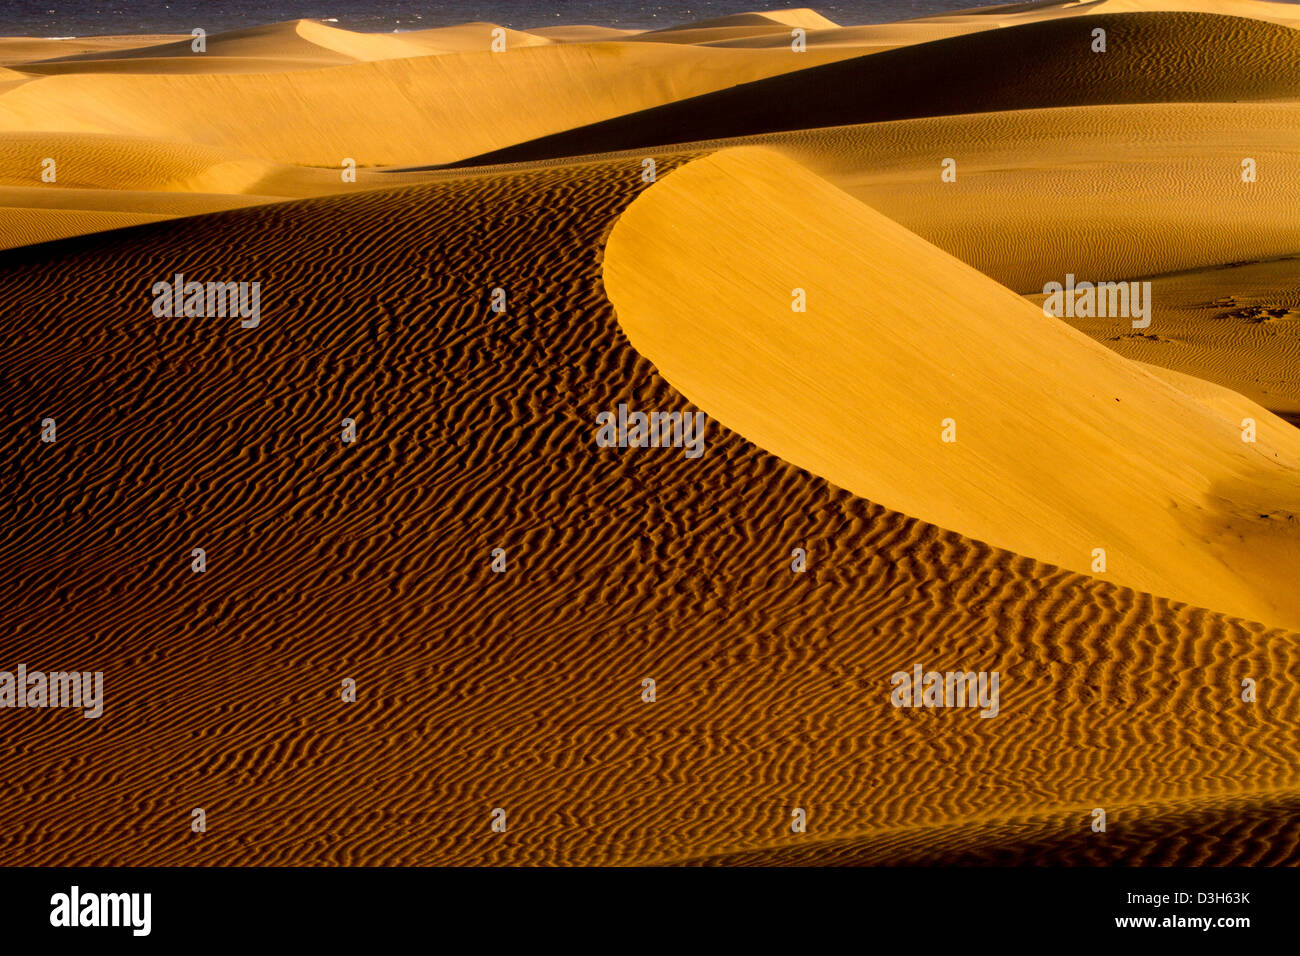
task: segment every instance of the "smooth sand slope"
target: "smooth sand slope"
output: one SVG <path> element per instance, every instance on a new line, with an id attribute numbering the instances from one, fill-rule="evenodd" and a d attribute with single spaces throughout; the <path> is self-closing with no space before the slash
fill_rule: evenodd
<path id="1" fill-rule="evenodd" d="M 596 448 L 594 415 L 623 401 L 651 410 L 692 408 L 625 339 L 600 282 L 602 247 L 617 217 L 639 193 L 650 209 L 719 163 L 681 168 L 644 192 L 636 161 L 551 168 L 240 210 L 3 254 L 0 264 L 3 377 L 5 514 L 0 526 L 0 635 L 5 661 L 104 669 L 109 700 L 98 722 L 63 711 L 10 712 L 1 727 L 8 768 L 0 789 L 0 860 L 9 863 L 623 863 L 725 861 L 901 861 L 923 852 L 964 862 L 1294 861 L 1300 635 L 1227 618 L 1021 558 L 866 502 L 710 423 L 704 457 Z M 254 331 L 228 319 L 155 319 L 148 310 L 150 285 L 178 270 L 193 278 L 263 280 L 263 319 Z M 1001 714 L 990 720 L 970 710 L 900 711 L 888 705 L 889 674 L 914 665 L 1002 672 Z M 487 311 L 489 289 L 508 287 L 507 314 Z M 1106 835 L 1089 830 L 1095 806 L 1112 809 Z M 58 442 L 38 443 L 37 424 L 56 417 Z M 808 834 L 788 830 L 794 806 L 809 810 Z M 791 548 L 808 548 L 809 571 L 790 573 Z M 356 446 L 338 440 L 343 416 L 359 424 Z M 508 549 L 508 573 L 490 573 L 492 548 Z M 490 832 L 492 808 L 508 809 L 508 833 Z M 192 574 L 190 550 L 207 547 L 208 572 Z M 358 703 L 339 702 L 342 678 L 358 681 Z M 1260 684 L 1257 705 L 1239 700 L 1245 676 Z M 208 832 L 190 832 L 191 809 L 207 808 Z M 641 703 L 642 678 L 658 679 L 658 702 Z"/>
<path id="2" fill-rule="evenodd" d="M 620 220 L 609 242 L 604 281 L 631 342 L 680 391 L 716 419 L 771 452 L 865 498 L 977 539 L 1077 571 L 1090 571 L 1098 547 L 1106 552 L 1106 575 L 1127 586 L 1291 627 L 1300 626 L 1293 572 L 1300 564 L 1300 432 L 1262 408 L 1249 406 L 1260 428 L 1256 444 L 1241 441 L 1241 416 L 1228 417 L 1160 381 L 795 164 L 766 149 L 722 152 L 677 171 L 640 199 Z M 956 421 L 956 442 L 940 441 L 946 418 Z M 795 288 L 807 296 L 807 313 L 791 311 Z"/>
<path id="3" fill-rule="evenodd" d="M 797 55 L 788 50 L 716 50 L 664 44 L 603 43 L 532 46 L 491 53 L 490 25 L 483 25 L 480 51 L 343 64 L 321 69 L 246 75 L 241 73 L 194 74 L 179 69 L 150 75 L 86 73 L 49 76 L 15 86 L 0 96 L 0 131 L 93 132 L 159 138 L 236 150 L 273 161 L 335 167 L 347 156 L 362 166 L 447 163 L 546 135 L 777 74 L 854 55 L 838 48 Z"/>

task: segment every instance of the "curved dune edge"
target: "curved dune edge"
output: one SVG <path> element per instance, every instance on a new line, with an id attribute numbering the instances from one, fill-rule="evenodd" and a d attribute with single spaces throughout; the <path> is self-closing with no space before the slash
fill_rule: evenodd
<path id="1" fill-rule="evenodd" d="M 1284 790 L 1300 783 L 1300 636 L 1139 593 L 993 548 L 869 503 L 712 425 L 704 457 L 602 450 L 592 442 L 594 413 L 624 399 L 650 409 L 691 407 L 625 339 L 601 284 L 601 251 L 619 213 L 643 191 L 639 163 L 607 162 L 499 173 L 230 211 L 0 256 L 0 325 L 23 331 L 3 339 L 4 399 L 17 418 L 58 417 L 59 443 L 41 446 L 19 427 L 0 435 L 10 492 L 0 503 L 0 658 L 105 670 L 111 698 L 93 734 L 76 714 L 36 714 L 4 724 L 10 763 L 0 786 L 0 862 L 28 865 L 355 865 L 622 864 L 693 858 L 770 845 L 788 831 L 791 804 L 811 808 L 810 838 L 952 823 L 955 831 L 991 813 L 1149 804 Z M 257 339 L 227 320 L 151 321 L 143 293 L 162 271 L 268 280 Z M 1004 688 L 999 717 L 892 707 L 889 674 L 913 665 L 1000 671 Z M 1237 856 L 1252 859 L 1255 834 L 1235 831 L 1237 814 L 1223 814 L 1211 833 L 1241 835 Z M 193 840 L 188 810 L 217 806 L 222 824 Z M 487 313 L 482 291 L 509 276 L 509 313 Z M 355 414 L 363 437 L 350 451 L 338 443 L 338 415 Z M 340 675 L 358 676 L 363 700 L 341 708 L 335 689 Z M 1194 844 L 1201 835 L 1174 822 L 1154 828 L 1159 839 Z M 197 542 L 209 546 L 209 572 L 193 576 L 185 562 Z M 485 553 L 499 544 L 510 550 L 510 574 L 493 574 Z M 486 810 L 510 807 L 510 833 L 490 833 Z M 789 572 L 791 545 L 809 548 L 807 573 Z M 638 701 L 644 676 L 661 681 L 654 706 Z M 1239 699 L 1244 675 L 1259 680 L 1258 704 Z M 1298 817 L 1286 808 L 1267 815 L 1282 829 Z M 1295 862 L 1296 846 L 1279 840 L 1271 852 Z M 340 269 L 339 235 L 347 234 L 351 259 Z M 1148 847 L 1125 845 L 1120 857 L 1142 859 Z"/>
<path id="2" fill-rule="evenodd" d="M 996 546 L 1087 574 L 1103 548 L 1107 581 L 1261 621 L 1300 625 L 1300 603 L 1290 579 L 1300 557 L 1300 446 L 1291 426 L 1242 398 L 1256 413 L 1258 442 L 1242 442 L 1239 422 L 1091 340 L 779 154 L 759 147 L 721 151 L 681 167 L 638 197 L 620 217 L 609 238 L 604 265 L 605 287 L 629 340 L 674 387 L 717 421 L 783 459 L 873 502 Z M 795 288 L 807 294 L 807 314 L 791 311 Z M 956 442 L 940 440 L 946 419 L 956 423 Z"/>

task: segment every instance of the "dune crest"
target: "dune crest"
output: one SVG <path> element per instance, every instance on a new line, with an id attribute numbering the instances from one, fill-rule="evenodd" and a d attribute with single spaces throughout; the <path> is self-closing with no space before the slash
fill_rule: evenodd
<path id="1" fill-rule="evenodd" d="M 1300 613 L 1291 573 L 1300 561 L 1300 450 L 1287 423 L 1254 404 L 1259 442 L 1243 443 L 1239 422 L 1105 348 L 774 151 L 741 147 L 691 162 L 643 193 L 620 218 L 608 242 L 604 271 L 607 292 L 632 343 L 670 383 L 714 418 L 767 450 L 862 497 L 984 542 L 1088 574 L 1103 548 L 1107 581 L 1258 620 L 1296 626 Z M 807 314 L 791 310 L 794 290 L 806 293 Z M 956 442 L 941 441 L 948 420 L 954 422 Z"/>
<path id="2" fill-rule="evenodd" d="M 329 68 L 263 73 L 74 74 L 40 77 L 0 94 L 0 131 L 108 133 L 158 138 L 237 150 L 272 161 L 336 167 L 344 156 L 363 166 L 448 163 L 561 131 L 777 74 L 841 59 L 853 51 L 831 50 L 796 56 L 787 51 L 718 50 L 642 43 L 549 44 L 523 46 L 503 54 L 490 53 L 490 25 L 482 27 L 480 51 L 339 64 Z M 177 63 L 202 64 L 198 57 L 177 59 Z"/>

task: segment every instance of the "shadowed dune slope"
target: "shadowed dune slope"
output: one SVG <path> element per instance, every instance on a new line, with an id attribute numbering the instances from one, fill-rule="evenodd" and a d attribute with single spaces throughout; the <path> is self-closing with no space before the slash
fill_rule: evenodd
<path id="1" fill-rule="evenodd" d="M 16 710 L 0 726 L 7 766 L 0 784 L 0 862 L 35 864 L 649 863 L 678 861 L 935 827 L 934 854 L 996 844 L 1002 819 L 1078 808 L 1063 825 L 1085 829 L 1091 807 L 1175 807 L 1236 795 L 1284 829 L 1295 814 L 1257 797 L 1300 787 L 1300 636 L 1152 597 L 1014 555 L 880 508 L 776 458 L 710 421 L 704 457 L 595 447 L 595 413 L 626 401 L 646 410 L 692 408 L 625 339 L 600 285 L 601 244 L 641 187 L 639 162 L 621 161 L 496 174 L 214 214 L 0 254 L 1 391 L 0 657 L 11 666 L 104 669 L 107 705 L 97 722 L 66 711 Z M 1001 713 L 892 708 L 890 673 L 913 666 L 1001 671 Z M 154 318 L 149 288 L 178 271 L 193 279 L 263 281 L 261 325 L 246 331 L 234 319 Z M 1215 859 L 1255 861 L 1259 849 L 1247 833 Z M 1152 816 L 1166 841 L 1205 829 Z M 789 832 L 793 806 L 810 808 L 810 834 Z M 508 289 L 506 314 L 487 310 L 490 289 Z M 1259 681 L 1258 704 L 1239 700 L 1243 676 Z M 508 833 L 490 832 L 491 808 L 508 809 Z M 791 548 L 808 549 L 808 571 L 790 573 Z M 36 440 L 42 418 L 57 419 L 56 443 Z M 340 443 L 341 418 L 357 420 L 358 443 Z M 190 832 L 191 809 L 207 809 L 208 832 Z M 489 571 L 494 547 L 507 549 L 507 573 Z M 640 702 L 644 677 L 658 680 L 657 703 Z M 342 679 L 357 680 L 357 703 L 339 701 Z M 191 572 L 192 548 L 207 549 L 208 571 Z M 1117 840 L 1118 860 L 1146 854 Z M 1271 857 L 1296 862 L 1292 841 Z"/>
<path id="2" fill-rule="evenodd" d="M 1299 795 L 1292 791 L 1236 797 L 1212 797 L 1176 806 L 1146 805 L 1107 808 L 1107 830 L 1104 835 L 1090 831 L 1091 808 L 989 820 L 983 828 L 956 832 L 944 826 L 902 829 L 863 837 L 821 841 L 680 861 L 677 865 L 782 866 L 1107 866 L 1279 866 L 1294 862 L 1300 840 Z"/>
<path id="3" fill-rule="evenodd" d="M 854 57 L 661 106 L 476 156 L 463 165 L 514 162 L 692 142 L 769 132 L 951 114 L 1095 104 L 1191 101 L 1223 102 L 1300 96 L 1300 30 L 1251 19 L 1206 14 L 1153 12 L 1066 18 L 977 33 Z M 1107 30 L 1107 53 L 1091 53 L 1092 30 Z"/>
<path id="4" fill-rule="evenodd" d="M 1300 431 L 1242 398 L 1259 423 L 1259 442 L 1242 442 L 1240 420 L 1175 389 L 773 151 L 743 148 L 715 153 L 669 175 L 631 206 L 611 235 L 603 274 L 622 326 L 635 346 L 679 390 L 713 417 L 766 449 L 859 495 L 981 540 L 1079 571 L 1091 570 L 1097 547 L 1106 551 L 1106 576 L 1122 584 L 1269 622 L 1300 626 L 1293 572 L 1300 564 Z M 792 291 L 806 295 L 807 312 L 792 312 Z M 955 421 L 955 442 L 940 441 L 948 419 Z"/>

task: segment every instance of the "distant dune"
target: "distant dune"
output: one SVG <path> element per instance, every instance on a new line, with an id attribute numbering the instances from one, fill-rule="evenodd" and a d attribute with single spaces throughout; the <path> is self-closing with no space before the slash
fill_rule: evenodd
<path id="1" fill-rule="evenodd" d="M 199 74 L 180 69 L 141 75 L 90 72 L 51 76 L 15 87 L 0 97 L 0 131 L 62 131 L 142 135 L 238 150 L 276 161 L 336 167 L 347 156 L 366 166 L 450 162 L 612 116 L 638 112 L 676 100 L 852 54 L 839 48 L 797 58 L 788 51 L 727 51 L 651 44 L 561 44 L 517 49 L 504 55 L 489 52 L 490 26 L 482 26 L 481 52 L 343 64 L 327 70 L 278 71 L 272 74 Z M 196 57 L 184 56 L 176 62 L 194 65 Z M 297 108 L 306 101 L 314 105 L 310 112 Z"/>
<path id="2" fill-rule="evenodd" d="M 463 160 L 466 165 L 516 162 L 806 128 L 964 113 L 1101 104 L 1289 98 L 1300 95 L 1300 32 L 1286 26 L 1244 18 L 1192 13 L 1134 13 L 1053 20 L 971 34 L 860 56 L 666 104 L 634 115 L 625 115 Z M 1107 53 L 1091 53 L 1092 30 L 1107 31 Z"/>

